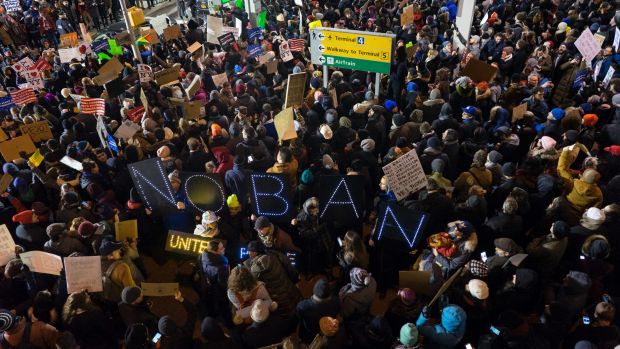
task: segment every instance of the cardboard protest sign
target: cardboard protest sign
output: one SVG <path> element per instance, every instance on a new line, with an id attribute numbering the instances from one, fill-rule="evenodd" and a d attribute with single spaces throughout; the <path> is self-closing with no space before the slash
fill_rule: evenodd
<path id="1" fill-rule="evenodd" d="M 178 66 L 174 66 L 176 67 L 166 68 L 157 72 L 155 72 L 154 77 L 158 85 L 163 86 L 170 83 L 174 82 L 174 83 L 178 82 L 180 67 Z"/>
<path id="2" fill-rule="evenodd" d="M 430 285 L 430 272 L 426 271 L 408 271 L 399 271 L 399 288 L 409 288 L 416 292 L 417 294 L 421 294 L 427 296 L 432 296 L 432 291 Z"/>
<path id="3" fill-rule="evenodd" d="M 59 46 L 63 48 L 70 47 L 77 47 L 79 43 L 78 36 L 76 32 L 70 32 L 72 33 L 62 34 L 60 36 L 60 44 Z"/>
<path id="4" fill-rule="evenodd" d="M 411 151 L 384 166 L 383 170 L 388 179 L 389 186 L 396 196 L 397 200 L 400 200 L 419 190 L 427 187 L 428 181 L 418 157 L 416 151 Z"/>
<path id="5" fill-rule="evenodd" d="M 258 61 L 259 65 L 263 65 L 266 64 L 271 61 L 275 58 L 275 53 L 272 51 L 270 51 L 258 57 Z"/>
<path id="6" fill-rule="evenodd" d="M 179 289 L 179 283 L 148 283 L 142 282 L 141 285 L 142 295 L 150 297 L 165 296 L 174 296 Z"/>
<path id="7" fill-rule="evenodd" d="M 33 142 L 38 142 L 54 138 L 47 121 L 40 121 L 30 124 L 25 124 L 20 126 L 20 131 L 21 129 L 22 134 L 26 134 L 29 135 Z"/>
<path id="8" fill-rule="evenodd" d="M 221 179 L 221 176 L 212 174 L 191 172 L 181 172 L 181 178 L 186 195 L 191 207 L 185 209 L 191 209 L 194 213 L 201 214 L 206 211 L 220 212 L 224 207 L 226 198 L 224 186 Z"/>
<path id="9" fill-rule="evenodd" d="M 136 218 L 131 220 L 121 221 L 119 222 L 115 222 L 115 236 L 117 241 L 124 241 L 130 238 L 134 240 L 138 238 L 138 228 Z"/>
<path id="10" fill-rule="evenodd" d="M 401 24 L 401 26 L 406 26 L 404 25 L 412 24 L 414 20 L 414 8 L 413 4 L 408 6 L 404 7 L 400 18 Z"/>
<path id="11" fill-rule="evenodd" d="M 174 25 L 164 29 L 163 32 L 164 41 L 169 41 L 177 38 L 182 35 L 180 29 L 179 25 Z"/>
<path id="12" fill-rule="evenodd" d="M 159 158 L 152 158 L 150 159 L 134 163 L 128 165 L 128 169 L 137 190 L 145 206 L 156 212 L 165 212 L 168 210 L 177 211 L 177 201 L 171 187 L 170 182 Z"/>
<path id="13" fill-rule="evenodd" d="M 304 101 L 304 96 L 306 80 L 306 73 L 288 74 L 288 80 L 286 92 L 285 107 L 286 108 L 293 106 L 301 106 Z"/>
<path id="14" fill-rule="evenodd" d="M 406 208 L 393 203 L 387 204 L 383 203 L 379 208 L 377 213 L 378 217 L 374 235 L 378 241 L 384 238 L 403 242 L 405 248 L 416 248 L 420 242 L 425 243 L 423 236 L 424 229 L 428 220 L 428 214 Z"/>
<path id="15" fill-rule="evenodd" d="M 129 120 L 127 120 L 121 124 L 114 134 L 114 137 L 120 139 L 127 140 L 131 138 L 134 134 L 140 130 L 140 126 L 137 124 Z"/>
<path id="16" fill-rule="evenodd" d="M 221 47 L 226 51 L 230 50 L 230 49 L 235 43 L 235 38 L 233 33 L 232 32 L 228 32 L 218 37 L 218 41 Z"/>
<path id="17" fill-rule="evenodd" d="M 160 15 L 151 19 L 150 18 L 149 23 L 157 33 L 158 35 L 162 35 L 167 27 L 167 24 L 168 16 L 164 15 Z"/>
<path id="18" fill-rule="evenodd" d="M 202 47 L 202 46 L 199 42 L 195 42 L 187 48 L 187 50 L 189 53 L 193 53 L 199 49 L 203 48 Z"/>
<path id="19" fill-rule="evenodd" d="M 114 39 L 119 46 L 126 45 L 131 45 L 132 43 L 130 35 L 127 31 L 122 31 L 124 32 L 119 33 L 114 36 Z"/>
<path id="20" fill-rule="evenodd" d="M 183 103 L 183 117 L 184 119 L 193 120 L 200 118 L 201 114 L 201 110 L 202 104 L 196 101 L 192 101 L 194 102 L 187 102 Z"/>
<path id="21" fill-rule="evenodd" d="M 286 221 L 290 219 L 294 213 L 294 206 L 291 199 L 291 188 L 289 176 L 287 174 L 265 173 L 260 173 L 254 172 L 250 175 L 249 182 L 250 193 L 252 200 L 253 212 L 258 216 L 268 216 L 270 220 L 281 221 Z"/>
<path id="22" fill-rule="evenodd" d="M 590 62 L 597 56 L 601 49 L 599 45 L 589 28 L 586 28 L 581 34 L 578 39 L 574 43 L 575 47 L 577 48 L 586 62 Z"/>
<path id="23" fill-rule="evenodd" d="M 523 118 L 524 115 L 527 111 L 527 107 L 528 107 L 527 103 L 522 103 L 512 109 L 512 123 L 513 123 Z"/>
<path id="24" fill-rule="evenodd" d="M 274 61 L 267 62 L 266 66 L 267 68 L 267 74 L 274 74 L 277 72 L 278 66 L 278 61 L 276 60 L 272 60 Z"/>
<path id="25" fill-rule="evenodd" d="M 44 156 L 41 154 L 39 149 L 37 149 L 28 159 L 29 162 L 31 163 L 36 167 L 38 167 L 44 160 Z"/>
<path id="26" fill-rule="evenodd" d="M 490 82 L 497 72 L 497 68 L 491 65 L 471 57 L 466 66 L 460 71 L 460 76 L 468 76 L 473 80 L 477 82 L 484 81 Z"/>
<path id="27" fill-rule="evenodd" d="M 73 169 L 77 171 L 81 172 L 83 171 L 83 167 L 81 162 L 74 159 L 70 157 L 65 155 L 60 161 L 60 162 Z"/>
<path id="28" fill-rule="evenodd" d="M 0 225 L 0 266 L 4 266 L 11 260 L 16 258 L 15 249 L 15 244 L 13 239 L 6 225 L 2 224 L 4 225 Z"/>
<path id="29" fill-rule="evenodd" d="M 34 153 L 37 149 L 31 139 L 28 135 L 22 135 L 6 141 L 0 143 L 0 152 L 7 163 L 19 158 L 20 158 L 20 152 L 24 152 L 28 155 Z"/>
<path id="30" fill-rule="evenodd" d="M 278 139 L 282 141 L 290 139 L 297 138 L 297 134 L 295 130 L 294 119 L 294 112 L 292 107 L 289 107 L 279 113 L 275 116 L 274 121 L 275 127 L 278 135 Z"/>
<path id="31" fill-rule="evenodd" d="M 193 256 L 198 256 L 207 249 L 207 242 L 212 239 L 202 237 L 198 235 L 190 234 L 172 230 L 169 230 L 166 240 L 165 250 L 168 251 Z"/>
<path id="32" fill-rule="evenodd" d="M 96 292 L 103 292 L 101 261 L 101 256 L 81 256 L 79 257 L 64 257 L 64 263 L 67 286 L 67 291 L 70 293 L 86 290 L 91 293 Z"/>
<path id="33" fill-rule="evenodd" d="M 5 192 L 13 180 L 13 178 L 10 174 L 6 173 L 1 176 L 0 178 L 0 193 L 1 193 Z"/>
<path id="34" fill-rule="evenodd" d="M 77 47 L 73 47 L 71 48 L 64 48 L 58 49 L 58 51 L 61 63 L 70 63 L 73 59 L 77 59 L 79 60 L 81 59 L 81 55 L 78 48 Z"/>
<path id="35" fill-rule="evenodd" d="M 117 57 L 114 57 L 108 61 L 98 70 L 98 74 L 93 80 L 97 85 L 102 86 L 111 81 L 117 78 L 119 74 L 123 71 L 124 67 L 122 63 L 118 59 Z"/>
<path id="36" fill-rule="evenodd" d="M 23 263 L 25 265 L 29 267 L 30 271 L 40 273 L 55 275 L 60 275 L 60 272 L 63 268 L 62 260 L 60 256 L 53 254 L 40 251 L 30 251 L 19 254 L 19 256 Z"/>
<path id="37" fill-rule="evenodd" d="M 153 80 L 154 79 L 154 75 L 152 69 L 149 65 L 143 64 L 138 64 L 138 69 L 139 79 L 141 83 L 147 83 Z"/>
<path id="38" fill-rule="evenodd" d="M 119 78 L 114 79 L 103 84 L 104 88 L 107 92 L 108 94 L 108 98 L 111 99 L 117 97 L 121 95 L 125 92 L 125 85 L 121 76 L 117 77 Z"/>
<path id="39" fill-rule="evenodd" d="M 79 23 L 80 31 L 82 35 L 82 37 L 87 43 L 92 44 L 93 40 L 84 23 Z"/>
<path id="40" fill-rule="evenodd" d="M 151 45 L 159 44 L 161 43 L 158 36 L 157 32 L 153 29 L 149 28 L 141 28 L 140 35 L 146 39 Z"/>
<path id="41" fill-rule="evenodd" d="M 227 74 L 225 73 L 220 73 L 222 74 L 212 75 L 212 79 L 214 83 L 214 85 L 218 88 L 222 87 L 223 84 L 227 82 L 228 82 Z"/>
<path id="42" fill-rule="evenodd" d="M 201 86 L 201 80 L 200 75 L 196 75 L 192 81 L 186 89 L 185 88 L 186 93 L 190 99 L 193 98 L 196 93 L 197 93 Z"/>
<path id="43" fill-rule="evenodd" d="M 362 176 L 327 176 L 321 175 L 319 184 L 321 188 L 319 200 L 320 204 L 319 217 L 324 221 L 337 221 L 344 225 L 356 224 L 362 216 L 363 212 L 364 190 L 364 182 Z"/>
<path id="44" fill-rule="evenodd" d="M 217 38 L 222 35 L 223 22 L 222 18 L 207 15 L 207 42 L 218 46 L 219 42 Z"/>
<path id="45" fill-rule="evenodd" d="M 433 305 L 446 290 L 453 284 L 456 279 L 458 279 L 461 274 L 463 270 L 463 267 L 460 267 L 448 280 L 447 279 L 436 293 L 433 298 L 428 304 L 429 307 Z"/>

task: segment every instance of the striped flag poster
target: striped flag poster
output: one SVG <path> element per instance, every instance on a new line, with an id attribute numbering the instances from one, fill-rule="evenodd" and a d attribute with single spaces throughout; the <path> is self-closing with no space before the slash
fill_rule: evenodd
<path id="1" fill-rule="evenodd" d="M 33 103 L 37 102 L 37 98 L 34 92 L 33 88 L 25 88 L 21 89 L 15 90 L 10 93 L 14 103 L 17 105 L 21 106 L 25 105 L 29 103 Z"/>
<path id="2" fill-rule="evenodd" d="M 86 114 L 90 114 L 101 115 L 105 114 L 105 103 L 104 99 L 100 98 L 81 98 L 80 105 L 81 113 Z"/>
<path id="3" fill-rule="evenodd" d="M 303 52 L 305 48 L 305 40 L 303 39 L 289 39 L 288 42 L 289 47 L 291 52 Z"/>

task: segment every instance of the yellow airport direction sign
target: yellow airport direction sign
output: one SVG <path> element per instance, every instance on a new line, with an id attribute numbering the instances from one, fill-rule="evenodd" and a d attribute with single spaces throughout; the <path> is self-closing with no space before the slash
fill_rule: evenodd
<path id="1" fill-rule="evenodd" d="M 312 63 L 316 64 L 332 66 L 348 69 L 366 71 L 389 74 L 391 62 L 393 40 L 395 36 L 390 34 L 345 30 L 339 29 L 318 27 L 310 30 Z"/>

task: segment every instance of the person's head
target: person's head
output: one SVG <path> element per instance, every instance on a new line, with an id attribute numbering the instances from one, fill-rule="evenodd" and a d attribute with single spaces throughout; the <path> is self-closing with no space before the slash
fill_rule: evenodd
<path id="1" fill-rule="evenodd" d="M 224 255 L 225 251 L 225 247 L 223 243 L 219 240 L 217 239 L 213 239 L 209 241 L 208 240 L 206 250 L 208 252 L 220 255 Z"/>
<path id="2" fill-rule="evenodd" d="M 33 301 L 31 309 L 30 315 L 33 321 L 38 320 L 47 323 L 54 323 L 57 319 L 57 312 L 55 307 L 54 298 L 50 292 L 46 290 L 37 293 Z"/>
<path id="3" fill-rule="evenodd" d="M 503 204 L 502 209 L 503 213 L 510 215 L 516 214 L 518 210 L 518 203 L 515 198 L 508 196 L 510 197 L 507 197 Z"/>
<path id="4" fill-rule="evenodd" d="M 230 275 L 228 281 L 228 289 L 234 292 L 238 292 L 249 291 L 253 290 L 257 282 L 255 278 L 248 268 L 244 266 L 240 265 L 231 270 Z"/>
<path id="5" fill-rule="evenodd" d="M 569 224 L 564 221 L 560 220 L 553 222 L 550 228 L 550 233 L 548 234 L 548 238 L 559 239 L 564 239 L 562 238 L 567 237 L 570 232 L 570 228 Z"/>
<path id="6" fill-rule="evenodd" d="M 494 38 L 496 43 L 499 44 L 503 39 L 503 35 L 501 33 L 497 33 Z"/>
<path id="7" fill-rule="evenodd" d="M 228 197 L 226 201 L 230 216 L 233 217 L 237 216 L 241 211 L 241 206 L 237 197 L 236 194 L 233 194 Z"/>
<path id="8" fill-rule="evenodd" d="M 544 89 L 541 87 L 537 86 L 532 90 L 533 96 L 536 101 L 543 101 L 544 99 Z"/>
<path id="9" fill-rule="evenodd" d="M 180 173 L 176 170 L 174 170 L 174 171 L 167 175 L 169 180 L 173 191 L 176 192 L 180 189 L 181 185 Z"/>
<path id="10" fill-rule="evenodd" d="M 613 304 L 605 302 L 601 302 L 596 305 L 595 309 L 594 316 L 599 326 L 600 325 L 604 325 L 608 326 L 612 323 L 615 317 L 615 307 Z"/>
<path id="11" fill-rule="evenodd" d="M 608 46 L 603 50 L 603 54 L 605 57 L 613 55 L 614 51 L 614 50 L 613 46 Z"/>
<path id="12" fill-rule="evenodd" d="M 77 292 L 71 293 L 68 297 L 64 305 L 62 315 L 63 313 L 63 320 L 66 323 L 75 315 L 85 310 L 89 310 L 92 306 L 91 300 L 90 296 L 86 290 Z"/>
<path id="13" fill-rule="evenodd" d="M 254 227 L 260 237 L 264 237 L 272 234 L 273 232 L 273 226 L 267 217 L 263 216 L 259 216 L 261 217 L 258 217 L 255 223 Z"/>
<path id="14" fill-rule="evenodd" d="M 121 242 L 117 242 L 108 240 L 104 240 L 101 244 L 99 250 L 101 256 L 110 260 L 118 260 L 122 258 L 122 248 L 123 244 Z"/>
<path id="15" fill-rule="evenodd" d="M 123 289 L 121 293 L 121 299 L 123 303 L 128 304 L 138 304 L 142 302 L 143 301 L 143 297 L 142 292 L 140 288 L 135 286 L 128 286 Z"/>
<path id="16" fill-rule="evenodd" d="M 308 214 L 313 217 L 317 217 L 319 213 L 319 202 L 318 198 L 314 197 L 310 197 L 312 198 L 307 199 L 303 206 L 304 210 Z"/>
<path id="17" fill-rule="evenodd" d="M 242 135 L 243 139 L 247 141 L 248 140 L 254 139 L 256 137 L 256 133 L 254 129 L 250 126 L 246 126 L 243 128 Z"/>
<path id="18" fill-rule="evenodd" d="M 282 164 L 291 162 L 293 156 L 291 151 L 290 148 L 286 147 L 281 147 L 278 152 L 277 157 L 277 162 Z"/>
<path id="19" fill-rule="evenodd" d="M 387 192 L 389 189 L 389 185 L 387 176 L 383 176 L 380 180 L 379 187 L 381 191 Z"/>
<path id="20" fill-rule="evenodd" d="M 96 162 L 88 158 L 87 158 L 82 161 L 82 164 L 84 173 L 98 174 L 99 172 L 99 168 Z"/>
<path id="21" fill-rule="evenodd" d="M 506 238 L 498 238 L 494 240 L 495 250 L 495 255 L 502 257 L 508 257 L 513 255 L 518 252 L 518 246 L 512 239 Z"/>
<path id="22" fill-rule="evenodd" d="M 415 324 L 411 323 L 406 323 L 401 327 L 400 332 L 399 339 L 400 343 L 408 348 L 417 348 L 419 344 L 419 332 Z"/>
<path id="23" fill-rule="evenodd" d="M 350 230 L 345 233 L 343 241 L 343 246 L 341 247 L 347 251 L 361 251 L 364 247 L 363 241 L 359 234 L 352 230 Z"/>
<path id="24" fill-rule="evenodd" d="M 558 48 L 558 53 L 561 54 L 565 53 L 567 51 L 567 47 L 565 43 L 562 43 Z"/>

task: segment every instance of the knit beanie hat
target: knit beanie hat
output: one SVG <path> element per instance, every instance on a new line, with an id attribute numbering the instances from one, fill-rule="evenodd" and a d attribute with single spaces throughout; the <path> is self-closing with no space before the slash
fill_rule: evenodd
<path id="1" fill-rule="evenodd" d="M 320 278 L 315 284 L 313 288 L 313 295 L 320 299 L 326 299 L 330 297 L 331 295 L 331 289 L 327 279 L 323 278 Z"/>
<path id="2" fill-rule="evenodd" d="M 329 140 L 333 137 L 333 133 L 329 125 L 325 124 L 323 124 L 322 126 L 321 124 L 319 131 L 323 137 L 327 140 Z"/>
<path id="3" fill-rule="evenodd" d="M 340 117 L 339 121 L 339 125 L 342 127 L 350 128 L 352 125 L 352 124 L 351 120 L 347 117 L 343 116 L 344 117 Z"/>
<path id="4" fill-rule="evenodd" d="M 254 301 L 254 302 L 251 309 L 251 313 L 250 316 L 253 321 L 257 323 L 261 323 L 267 320 L 270 311 L 267 302 L 261 299 L 258 299 Z"/>
<path id="5" fill-rule="evenodd" d="M 49 238 L 52 239 L 60 235 L 65 231 L 66 225 L 63 223 L 52 223 L 46 228 L 46 232 Z"/>
<path id="6" fill-rule="evenodd" d="M 598 180 L 600 177 L 599 173 L 596 170 L 589 168 L 582 173 L 581 179 L 586 183 L 589 184 L 595 184 Z"/>
<path id="7" fill-rule="evenodd" d="M 97 228 L 94 224 L 88 221 L 84 221 L 79 225 L 78 229 L 78 233 L 81 237 L 86 238 L 90 237 L 91 236 L 96 232 Z"/>
<path id="8" fill-rule="evenodd" d="M 167 315 L 161 317 L 158 322 L 158 329 L 161 334 L 167 336 L 171 336 L 175 335 L 178 331 L 178 327 L 171 317 Z"/>
<path id="9" fill-rule="evenodd" d="M 307 169 L 303 171 L 300 178 L 302 183 L 307 184 L 312 184 L 314 177 L 314 176 L 311 170 L 309 169 Z"/>
<path id="10" fill-rule="evenodd" d="M 398 291 L 397 295 L 398 295 L 402 303 L 409 306 L 409 305 L 413 305 L 416 301 L 417 298 L 415 293 L 412 289 L 408 288 L 403 288 Z"/>
<path id="11" fill-rule="evenodd" d="M 350 275 L 351 283 L 352 285 L 359 288 L 364 287 L 370 284 L 371 280 L 370 278 L 371 278 L 370 274 L 365 270 L 361 268 L 354 268 L 350 271 Z"/>
<path id="12" fill-rule="evenodd" d="M 545 150 L 549 150 L 553 148 L 554 148 L 557 143 L 554 139 L 548 136 L 543 136 L 539 141 L 539 143 L 542 147 Z"/>
<path id="13" fill-rule="evenodd" d="M 363 151 L 370 152 L 374 151 L 375 145 L 375 143 L 373 139 L 367 138 L 368 139 L 364 139 L 361 143 L 361 147 Z"/>
<path id="14" fill-rule="evenodd" d="M 445 167 L 445 163 L 442 159 L 438 158 L 435 158 L 431 163 L 431 168 L 433 172 L 442 173 L 443 173 Z"/>
<path id="15" fill-rule="evenodd" d="M 553 108 L 549 113 L 547 117 L 548 120 L 553 120 L 558 121 L 562 119 L 565 115 L 565 111 L 561 108 Z"/>
<path id="16" fill-rule="evenodd" d="M 473 279 L 469 281 L 469 282 L 466 286 L 466 290 L 474 297 L 480 300 L 485 300 L 488 298 L 489 294 L 489 290 L 487 285 L 484 281 L 477 279 Z"/>
<path id="17" fill-rule="evenodd" d="M 123 303 L 130 304 L 136 301 L 140 296 L 142 292 L 140 288 L 135 286 L 128 286 L 123 289 L 121 293 L 121 298 L 123 302 Z"/>
<path id="18" fill-rule="evenodd" d="M 332 337 L 333 336 L 338 332 L 339 328 L 339 321 L 336 319 L 326 316 L 322 317 L 319 321 L 319 327 L 322 334 L 328 337 Z"/>
<path id="19" fill-rule="evenodd" d="M 418 344 L 419 332 L 417 328 L 413 323 L 407 323 L 401 327 L 399 339 L 401 343 L 406 346 L 414 346 Z"/>
<path id="20" fill-rule="evenodd" d="M 582 119 L 583 126 L 584 125 L 590 127 L 594 127 L 597 123 L 599 118 L 598 117 L 596 114 L 585 114 Z"/>
<path id="21" fill-rule="evenodd" d="M 227 197 L 227 206 L 230 208 L 236 208 L 240 206 L 240 204 L 236 195 L 237 194 L 233 194 Z"/>

